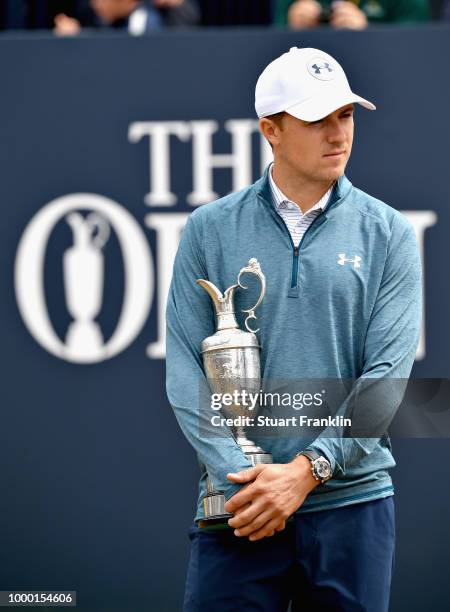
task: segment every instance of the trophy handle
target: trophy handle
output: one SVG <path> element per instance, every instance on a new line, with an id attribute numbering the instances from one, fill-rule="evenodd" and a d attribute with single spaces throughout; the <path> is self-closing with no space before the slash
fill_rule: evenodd
<path id="1" fill-rule="evenodd" d="M 252 333 L 258 332 L 259 328 L 255 330 L 251 328 L 248 322 L 251 319 L 257 319 L 254 311 L 256 310 L 261 303 L 265 295 L 266 289 L 266 280 L 264 274 L 262 273 L 260 265 L 256 258 L 251 258 L 248 263 L 248 265 L 240 270 L 237 281 L 238 281 L 238 286 L 244 289 L 248 288 L 241 283 L 241 276 L 246 273 L 250 273 L 256 275 L 260 281 L 261 285 L 261 293 L 255 305 L 248 309 L 244 309 L 241 311 L 248 314 L 245 320 L 245 326 L 248 331 Z"/>
<path id="2" fill-rule="evenodd" d="M 97 214 L 98 213 L 93 212 L 86 217 L 86 221 L 87 225 L 91 231 L 91 237 L 96 229 L 98 230 L 96 235 L 91 239 L 91 243 L 99 250 L 105 245 L 109 237 L 110 233 L 110 228 L 109 224 L 104 217 Z"/>

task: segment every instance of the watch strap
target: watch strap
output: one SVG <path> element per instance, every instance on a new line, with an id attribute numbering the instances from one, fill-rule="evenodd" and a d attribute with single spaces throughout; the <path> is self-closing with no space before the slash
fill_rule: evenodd
<path id="1" fill-rule="evenodd" d="M 298 456 L 303 455 L 305 456 L 312 462 L 321 457 L 316 451 L 310 450 L 305 450 L 298 453 L 297 457 Z"/>

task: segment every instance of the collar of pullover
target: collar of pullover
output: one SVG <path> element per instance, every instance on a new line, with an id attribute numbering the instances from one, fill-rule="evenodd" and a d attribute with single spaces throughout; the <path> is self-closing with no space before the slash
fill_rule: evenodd
<path id="1" fill-rule="evenodd" d="M 333 188 L 329 202 L 322 214 L 326 215 L 347 196 L 351 189 L 352 185 L 345 175 L 342 175 L 336 182 Z M 264 201 L 268 205 L 273 209 L 273 202 L 269 178 L 269 172 L 271 167 L 270 163 L 265 170 L 263 175 L 255 184 L 256 192 Z"/>

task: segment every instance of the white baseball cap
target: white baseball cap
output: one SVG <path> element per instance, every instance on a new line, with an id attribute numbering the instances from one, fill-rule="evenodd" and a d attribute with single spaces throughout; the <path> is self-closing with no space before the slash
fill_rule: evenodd
<path id="1" fill-rule="evenodd" d="M 255 92 L 255 107 L 257 115 L 260 118 L 284 111 L 297 118 L 307 121 L 315 121 L 321 119 L 345 105 L 352 103 L 357 103 L 370 110 L 376 110 L 375 105 L 352 92 L 346 76 L 342 67 L 332 56 L 318 49 L 292 47 L 289 52 L 283 54 L 268 65 L 259 77 Z"/>

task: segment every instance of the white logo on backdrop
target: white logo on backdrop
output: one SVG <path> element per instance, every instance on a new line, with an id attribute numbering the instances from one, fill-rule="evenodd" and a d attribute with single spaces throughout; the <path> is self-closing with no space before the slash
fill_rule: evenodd
<path id="1" fill-rule="evenodd" d="M 102 355 L 103 339 L 99 325 L 93 320 L 100 313 L 104 278 L 104 260 L 101 250 L 108 240 L 110 229 L 105 217 L 92 213 L 85 218 L 79 213 L 70 213 L 65 217 L 73 232 L 73 246 L 63 254 L 64 285 L 67 307 L 74 320 L 70 325 L 66 337 L 66 346 L 69 352 L 76 361 L 88 361 L 96 360 L 98 355 Z"/>
<path id="2" fill-rule="evenodd" d="M 153 297 L 154 284 L 152 258 L 146 238 L 140 226 L 129 212 L 114 201 L 96 194 L 71 194 L 57 199 L 49 203 L 34 216 L 25 230 L 18 247 L 15 269 L 15 284 L 17 301 L 22 318 L 33 337 L 47 350 L 56 356 L 71 362 L 90 363 L 102 361 L 120 353 L 136 338 L 146 321 Z M 64 290 L 67 308 L 74 320 L 69 326 L 64 343 L 55 332 L 49 317 L 44 290 L 44 268 L 46 247 L 52 231 L 58 221 L 64 217 L 72 229 L 73 245 L 63 255 Z M 110 226 L 115 230 L 121 248 L 125 274 L 125 292 L 122 309 L 116 329 L 109 340 L 105 343 L 99 325 L 94 320 L 101 310 L 104 278 L 104 257 L 102 250 L 109 238 Z M 79 213 L 80 209 L 92 211 L 85 217 Z"/>

